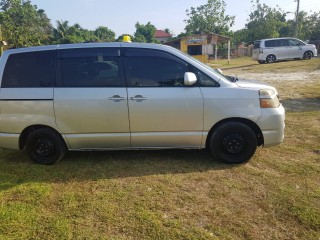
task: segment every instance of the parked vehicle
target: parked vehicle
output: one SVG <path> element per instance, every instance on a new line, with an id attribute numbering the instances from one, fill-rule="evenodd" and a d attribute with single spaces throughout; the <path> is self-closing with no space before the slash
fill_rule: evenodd
<path id="1" fill-rule="evenodd" d="M 0 147 L 21 150 L 25 149 L 32 160 L 41 164 L 52 164 L 61 159 L 67 151 L 90 150 L 153 149 L 183 148 L 188 149 L 199 149 L 207 147 L 211 150 L 214 158 L 228 163 L 241 163 L 249 160 L 254 154 L 258 146 L 268 147 L 279 144 L 283 141 L 285 111 L 279 101 L 276 89 L 268 85 L 230 80 L 222 74 L 176 49 L 162 45 L 130 43 L 91 43 L 81 44 L 36 47 L 6 50 L 0 60 Z"/>
<path id="2" fill-rule="evenodd" d="M 280 60 L 291 59 L 302 59 L 309 60 L 313 57 L 317 57 L 317 50 L 314 44 L 307 44 L 299 39 L 293 38 L 273 38 L 271 39 L 265 39 L 259 40 L 254 42 L 253 56 L 252 58 L 260 63 L 272 63 Z"/>

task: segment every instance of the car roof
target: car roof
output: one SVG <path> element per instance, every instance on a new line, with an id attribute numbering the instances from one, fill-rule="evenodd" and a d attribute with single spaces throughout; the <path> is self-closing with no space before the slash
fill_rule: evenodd
<path id="1" fill-rule="evenodd" d="M 272 38 L 257 40 L 258 41 L 262 41 L 271 40 L 275 40 L 288 39 L 295 39 L 297 38 L 289 37 L 284 37 L 282 38 Z"/>
<path id="2" fill-rule="evenodd" d="M 37 46 L 33 47 L 17 48 L 11 49 L 4 51 L 8 54 L 20 53 L 31 52 L 41 51 L 54 50 L 74 49 L 93 48 L 97 48 L 116 47 L 121 48 L 119 47 L 132 48 L 143 48 L 156 49 L 163 50 L 167 49 L 172 49 L 172 47 L 160 44 L 144 43 L 133 43 L 117 42 L 113 42 L 111 43 L 87 43 L 67 44 L 55 45 Z"/>

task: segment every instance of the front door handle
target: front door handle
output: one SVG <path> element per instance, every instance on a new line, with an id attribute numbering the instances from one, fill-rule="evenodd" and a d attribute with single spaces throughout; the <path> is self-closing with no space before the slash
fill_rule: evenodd
<path id="1" fill-rule="evenodd" d="M 120 97 L 119 95 L 115 95 L 111 97 L 108 99 L 116 102 L 119 102 L 127 99 L 124 97 Z"/>
<path id="2" fill-rule="evenodd" d="M 141 95 L 137 95 L 134 97 L 130 97 L 130 100 L 137 101 L 137 102 L 141 102 L 147 99 Z"/>

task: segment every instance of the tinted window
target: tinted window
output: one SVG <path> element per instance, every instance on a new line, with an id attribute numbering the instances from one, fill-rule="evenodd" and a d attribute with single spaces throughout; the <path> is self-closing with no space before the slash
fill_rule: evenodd
<path id="1" fill-rule="evenodd" d="M 289 39 L 289 45 L 292 46 L 298 46 L 305 45 L 305 43 L 303 43 L 303 42 L 296 39 Z"/>
<path id="2" fill-rule="evenodd" d="M 289 46 L 289 44 L 288 39 L 278 39 L 280 40 L 275 40 L 275 47 L 282 47 Z"/>
<path id="3" fill-rule="evenodd" d="M 265 42 L 265 47 L 275 47 L 275 40 L 268 40 L 266 41 Z"/>
<path id="4" fill-rule="evenodd" d="M 258 41 L 254 42 L 254 49 L 260 48 L 260 45 L 261 41 Z"/>
<path id="5" fill-rule="evenodd" d="M 218 83 L 210 77 L 204 73 L 197 69 L 195 70 L 198 81 L 198 86 L 203 87 L 218 87 L 220 86 L 219 83 Z"/>
<path id="6" fill-rule="evenodd" d="M 184 85 L 184 76 L 185 72 L 188 72 L 188 65 L 180 59 L 175 59 L 175 57 L 165 53 L 158 51 L 148 50 L 144 50 L 128 50 L 126 60 L 126 73 L 129 84 L 134 87 L 178 87 Z"/>
<path id="7" fill-rule="evenodd" d="M 56 51 L 43 51 L 41 52 L 34 52 L 14 54 L 10 55 L 9 57 L 4 71 L 2 85 L 3 88 L 18 88 L 25 87 L 29 88 L 48 87 L 54 87 L 55 77 L 54 71 L 55 67 L 55 59 Z"/>
<path id="8" fill-rule="evenodd" d="M 60 55 L 61 77 L 62 85 L 66 87 L 115 87 L 124 86 L 124 82 L 122 80 L 120 72 L 119 63 L 119 59 L 117 50 L 113 51 L 93 49 L 88 49 L 86 50 L 73 50 L 63 51 Z"/>

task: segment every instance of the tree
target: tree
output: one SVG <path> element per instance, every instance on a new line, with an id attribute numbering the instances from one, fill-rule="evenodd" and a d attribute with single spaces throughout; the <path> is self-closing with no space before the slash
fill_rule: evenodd
<path id="1" fill-rule="evenodd" d="M 140 24 L 138 21 L 135 26 L 136 28 L 136 32 L 134 33 L 135 41 L 138 42 L 156 43 L 158 42 L 154 37 L 154 35 L 157 29 L 156 28 L 156 27 L 149 22 L 146 25 Z"/>
<path id="2" fill-rule="evenodd" d="M 86 29 L 83 29 L 79 24 L 75 24 L 71 26 L 70 26 L 68 21 L 64 21 L 60 20 L 62 21 L 57 21 L 57 26 L 58 27 L 53 30 L 53 34 L 55 39 L 55 43 L 67 44 L 72 43 L 91 42 L 95 42 L 99 40 L 97 36 L 95 36 L 94 32 Z"/>
<path id="3" fill-rule="evenodd" d="M 44 44 L 49 42 L 52 34 L 52 27 L 49 19 L 46 14 L 44 10 L 38 10 L 36 5 L 32 5 L 29 0 L 22 3 L 17 0 L 2 0 L 0 4 L 2 11 L 0 14 L 0 21 L 4 38 L 8 43 L 9 47 L 18 47 L 39 45 Z"/>
<path id="4" fill-rule="evenodd" d="M 101 42 L 111 42 L 115 41 L 115 33 L 113 31 L 108 28 L 103 26 L 99 26 L 94 32 L 94 34 L 98 39 Z"/>
<path id="5" fill-rule="evenodd" d="M 186 24 L 187 24 L 185 28 L 186 32 L 193 34 L 208 33 L 227 34 L 234 23 L 235 16 L 226 15 L 225 12 L 226 3 L 222 0 L 208 0 L 207 4 L 196 7 L 198 8 L 192 7 L 189 11 L 187 8 L 186 13 L 189 18 L 185 20 Z"/>
<path id="6" fill-rule="evenodd" d="M 274 8 L 269 7 L 265 4 L 261 4 L 258 0 L 254 3 L 252 0 L 254 10 L 250 13 L 249 17 L 249 21 L 246 25 L 248 32 L 248 42 L 251 43 L 255 40 L 259 39 L 268 38 L 272 38 L 279 37 L 281 29 L 287 26 L 286 17 L 286 13 L 278 7 Z"/>

